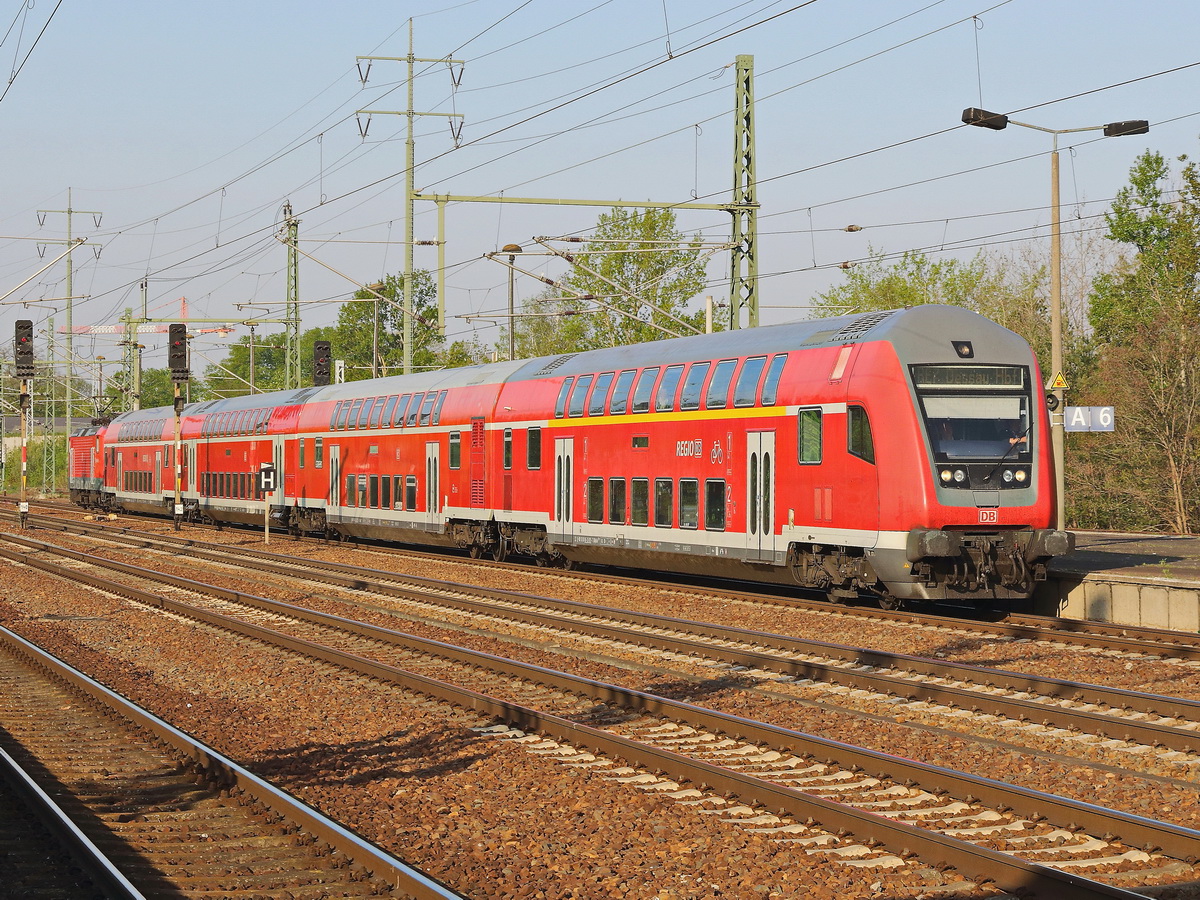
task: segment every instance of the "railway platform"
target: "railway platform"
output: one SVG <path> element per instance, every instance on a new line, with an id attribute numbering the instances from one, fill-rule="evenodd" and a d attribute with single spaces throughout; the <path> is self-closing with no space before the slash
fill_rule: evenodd
<path id="1" fill-rule="evenodd" d="M 1200 535 L 1164 535 L 1076 532 L 1076 552 L 1051 562 L 1048 581 L 1035 594 L 1035 611 L 1044 614 L 1194 632 L 1200 632 Z"/>

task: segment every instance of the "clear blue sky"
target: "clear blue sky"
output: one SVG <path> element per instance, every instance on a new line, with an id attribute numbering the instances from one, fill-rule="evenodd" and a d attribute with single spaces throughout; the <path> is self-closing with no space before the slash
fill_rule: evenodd
<path id="1" fill-rule="evenodd" d="M 354 57 L 406 55 L 409 16 L 414 16 L 415 56 L 465 62 L 458 90 L 443 64 L 420 64 L 413 107 L 420 112 L 462 114 L 462 146 L 455 150 L 446 116 L 416 118 L 416 185 L 428 193 L 670 201 L 728 200 L 732 178 L 734 58 L 754 55 L 762 320 L 798 319 L 814 294 L 841 280 L 840 261 L 916 248 L 971 257 L 979 248 L 1046 251 L 1050 136 L 1017 127 L 998 133 L 958 125 L 962 108 L 977 105 L 1056 130 L 1142 117 L 1153 123 L 1149 135 L 1109 140 L 1088 134 L 1060 137 L 1066 219 L 1091 228 L 1145 148 L 1173 156 L 1200 151 L 1200 4 L 1186 0 L 1134 3 L 1105 0 L 817 0 L 810 3 L 695 0 L 412 0 L 408 3 L 214 0 L 205 3 L 41 1 L 33 9 L 13 0 L 0 10 L 0 61 L 14 77 L 0 103 L 5 188 L 0 197 L 0 293 L 8 292 L 44 265 L 33 239 L 63 240 L 67 221 L 57 209 L 94 211 L 74 217 L 74 232 L 104 249 L 75 252 L 75 325 L 113 325 L 126 307 L 140 307 L 138 282 L 148 275 L 150 316 L 173 317 L 186 296 L 193 316 L 244 320 L 235 304 L 278 305 L 284 298 L 285 249 L 273 238 L 286 200 L 301 218 L 301 249 L 360 282 L 402 270 L 404 117 L 378 115 L 362 139 L 355 110 L 405 108 L 404 63 L 376 61 L 363 88 Z M 508 243 L 531 245 L 533 237 L 588 233 L 601 209 L 459 203 L 446 210 L 448 336 L 496 342 L 495 326 L 461 317 L 506 306 L 508 270 L 481 257 Z M 18 318 L 62 327 L 65 303 L 11 304 L 66 294 L 61 262 L 11 295 L 0 308 L 0 335 L 9 336 Z M 355 285 L 315 262 L 301 259 L 302 327 L 329 323 Z M 727 214 L 680 212 L 679 225 L 715 241 L 728 237 Z M 77 336 L 78 356 L 119 356 L 113 337 Z M 417 203 L 417 239 L 436 238 L 434 204 Z M 712 295 L 727 296 L 727 256 L 714 260 Z M 148 335 L 146 365 L 165 365 L 163 338 Z M 416 266 L 434 269 L 435 249 L 418 247 Z M 562 266 L 532 258 L 527 265 L 555 277 Z M 518 277 L 519 295 L 539 292 L 541 283 Z M 220 357 L 216 338 L 196 350 Z"/>

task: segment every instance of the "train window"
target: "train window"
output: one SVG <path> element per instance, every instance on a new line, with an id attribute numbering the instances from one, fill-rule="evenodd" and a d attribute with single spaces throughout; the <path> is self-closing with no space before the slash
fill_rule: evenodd
<path id="1" fill-rule="evenodd" d="M 314 468 L 318 469 L 323 468 L 323 454 L 324 456 L 323 438 L 318 436 L 313 439 L 314 445 L 314 450 L 313 454 L 314 460 Z"/>
<path id="2" fill-rule="evenodd" d="M 539 427 L 531 427 L 527 429 L 527 469 L 532 470 L 536 470 L 540 469 L 542 452 L 542 429 Z"/>
<path id="3" fill-rule="evenodd" d="M 802 464 L 813 464 L 822 462 L 822 411 L 818 408 L 800 409 L 797 418 L 798 435 L 797 439 L 798 455 L 798 462 Z"/>
<path id="4" fill-rule="evenodd" d="M 379 426 L 384 411 L 390 398 L 376 398 L 372 407 L 369 422 L 369 427 L 374 428 Z"/>
<path id="5" fill-rule="evenodd" d="M 849 406 L 848 411 L 848 449 L 851 454 L 873 464 L 875 459 L 871 429 L 868 416 L 864 408 L 860 406 Z"/>
<path id="6" fill-rule="evenodd" d="M 375 398 L 365 398 L 362 402 L 357 418 L 356 428 L 360 429 L 364 429 L 368 427 L 370 416 L 376 402 Z"/>
<path id="7" fill-rule="evenodd" d="M 358 499 L 357 506 L 362 507 L 367 507 L 367 478 L 366 474 L 361 474 L 357 476 Z"/>
<path id="8" fill-rule="evenodd" d="M 636 370 L 627 370 L 620 373 L 612 392 L 609 407 L 609 414 L 623 414 L 627 412 L 630 389 L 636 374 Z"/>
<path id="9" fill-rule="evenodd" d="M 368 449 L 368 454 L 370 455 L 377 456 L 379 453 L 379 444 L 371 444 Z"/>
<path id="10" fill-rule="evenodd" d="M 391 493 L 392 477 L 384 475 L 381 480 L 381 494 L 380 509 L 391 509 Z"/>
<path id="11" fill-rule="evenodd" d="M 763 406 L 772 406 L 777 402 L 778 388 L 784 366 L 787 360 L 787 354 L 777 354 L 772 359 L 764 381 L 761 393 L 761 402 Z"/>
<path id="12" fill-rule="evenodd" d="M 369 476 L 369 506 L 372 508 L 379 508 L 380 501 L 379 480 L 379 475 L 373 474 Z"/>
<path id="13" fill-rule="evenodd" d="M 588 478 L 586 492 L 587 516 L 589 522 L 604 522 L 604 482 L 603 478 Z"/>
<path id="14" fill-rule="evenodd" d="M 572 376 L 563 381 L 555 405 L 555 418 L 561 418 L 565 416 L 567 398 L 572 386 L 574 379 Z"/>
<path id="15" fill-rule="evenodd" d="M 437 394 L 434 392 L 428 392 L 425 396 L 420 409 L 420 415 L 419 424 L 423 426 L 431 424 L 431 420 L 433 407 L 437 399 Z"/>
<path id="16" fill-rule="evenodd" d="M 390 424 L 394 427 L 399 427 L 403 425 L 406 411 L 411 395 L 409 394 L 402 394 L 397 402 L 392 421 Z"/>
<path id="17" fill-rule="evenodd" d="M 734 407 L 749 407 L 754 406 L 757 400 L 759 383 L 766 361 L 766 357 L 753 357 L 745 360 L 738 378 L 734 392 Z"/>
<path id="18" fill-rule="evenodd" d="M 720 360 L 716 366 L 712 377 L 710 381 L 706 397 L 706 409 L 712 409 L 725 408 L 728 404 L 728 393 L 733 374 L 737 364 L 737 359 Z"/>
<path id="19" fill-rule="evenodd" d="M 631 484 L 631 523 L 636 526 L 646 526 L 649 522 L 649 483 L 647 478 L 633 478 Z"/>
<path id="20" fill-rule="evenodd" d="M 349 417 L 346 424 L 346 427 L 351 429 L 356 428 L 360 409 L 363 403 L 363 399 L 354 400 L 350 409 Z"/>
<path id="21" fill-rule="evenodd" d="M 649 435 L 633 435 L 631 445 L 633 449 L 648 449 L 649 443 Z"/>
<path id="22" fill-rule="evenodd" d="M 592 391 L 588 405 L 588 416 L 600 416 L 604 414 L 606 408 L 609 390 L 615 373 L 610 372 L 601 374 L 597 377 L 595 386 Z"/>
<path id="23" fill-rule="evenodd" d="M 646 368 L 640 373 L 634 390 L 631 410 L 635 413 L 648 412 L 655 382 L 659 372 L 659 367 Z"/>
<path id="24" fill-rule="evenodd" d="M 394 483 L 394 490 L 393 492 L 395 509 L 403 509 L 403 477 L 399 475 L 394 475 L 392 479 Z"/>
<path id="25" fill-rule="evenodd" d="M 349 416 L 352 408 L 352 401 L 346 400 L 342 402 L 341 410 L 338 414 L 336 430 L 343 430 L 347 428 Z"/>
<path id="26" fill-rule="evenodd" d="M 334 431 L 337 427 L 337 420 L 345 401 L 337 401 L 330 414 L 329 429 Z"/>
<path id="27" fill-rule="evenodd" d="M 267 433 L 270 416 L 270 409 L 259 410 L 259 417 L 255 429 L 255 434 L 265 434 Z"/>
<path id="28" fill-rule="evenodd" d="M 609 504 L 608 519 L 611 524 L 624 525 L 626 521 L 626 482 L 624 478 L 609 478 Z"/>
<path id="29" fill-rule="evenodd" d="M 437 401 L 432 414 L 432 424 L 437 426 L 440 422 L 441 411 L 447 397 L 448 391 L 444 390 L 438 393 Z"/>
<path id="30" fill-rule="evenodd" d="M 685 378 L 680 398 L 680 410 L 697 410 L 699 406 L 705 379 L 711 366 L 710 362 L 699 362 L 691 365 Z"/>
<path id="31" fill-rule="evenodd" d="M 461 432 L 456 431 L 450 433 L 448 437 L 448 464 L 450 469 L 455 470 L 461 468 Z"/>
<path id="32" fill-rule="evenodd" d="M 349 474 L 345 476 L 346 489 L 344 496 L 344 503 L 348 506 L 354 506 L 356 497 L 355 486 L 355 475 Z"/>
<path id="33" fill-rule="evenodd" d="M 677 389 L 682 376 L 683 368 L 682 364 L 667 367 L 658 386 L 655 396 L 655 411 L 672 411 L 675 407 Z"/>
<path id="34" fill-rule="evenodd" d="M 674 482 L 668 478 L 660 478 L 655 480 L 655 498 L 654 523 L 656 527 L 664 527 L 669 528 L 673 525 L 674 501 Z"/>
<path id="35" fill-rule="evenodd" d="M 298 468 L 305 468 L 305 438 L 298 438 Z"/>
<path id="36" fill-rule="evenodd" d="M 510 470 L 513 464 L 513 434 L 512 429 L 505 429 L 503 435 L 503 469 Z"/>
<path id="37" fill-rule="evenodd" d="M 586 402 L 587 392 L 594 379 L 594 375 L 586 375 L 578 378 L 571 391 L 568 406 L 568 416 L 573 417 L 579 417 L 583 415 Z"/>
<path id="38" fill-rule="evenodd" d="M 707 480 L 705 488 L 705 530 L 722 531 L 726 526 L 726 485 L 724 480 Z"/>
<path id="39" fill-rule="evenodd" d="M 397 400 L 399 399 L 397 395 L 390 395 L 387 399 L 378 424 L 382 427 L 390 427 L 392 420 L 392 416 Z"/>
<path id="40" fill-rule="evenodd" d="M 417 509 L 417 481 L 416 476 L 406 476 L 405 489 L 405 509 L 412 511 Z"/>
<path id="41" fill-rule="evenodd" d="M 422 401 L 424 397 L 424 393 L 415 393 L 412 397 L 405 419 L 405 426 L 411 426 L 416 425 Z"/>
<path id="42" fill-rule="evenodd" d="M 681 479 L 679 483 L 679 524 L 680 528 L 697 529 L 699 522 L 699 482 L 695 479 Z"/>

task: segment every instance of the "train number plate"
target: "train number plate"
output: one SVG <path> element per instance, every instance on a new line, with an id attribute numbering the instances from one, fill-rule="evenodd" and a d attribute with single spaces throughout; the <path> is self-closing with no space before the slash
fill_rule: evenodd
<path id="1" fill-rule="evenodd" d="M 978 509 L 978 522 L 981 524 L 994 524 L 998 523 L 998 509 Z"/>

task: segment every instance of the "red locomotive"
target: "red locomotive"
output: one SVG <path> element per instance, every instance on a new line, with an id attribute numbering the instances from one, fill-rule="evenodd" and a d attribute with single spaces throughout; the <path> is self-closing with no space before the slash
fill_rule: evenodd
<path id="1" fill-rule="evenodd" d="M 276 526 L 302 532 L 464 548 L 473 556 L 524 556 L 544 565 L 603 564 L 803 585 L 843 600 L 871 591 L 888 607 L 911 599 L 981 601 L 1029 596 L 1051 557 L 1071 551 L 1074 536 L 1054 529 L 1055 511 L 1049 425 L 1037 362 L 1022 338 L 960 307 L 929 305 L 593 351 L 190 404 L 182 410 L 179 470 L 183 516 L 220 522 L 262 522 L 266 503 Z M 71 437 L 71 498 L 83 506 L 166 515 L 174 513 L 174 412 L 166 407 L 131 412 Z M 274 490 L 259 492 L 256 475 L 267 464 L 279 475 Z"/>

